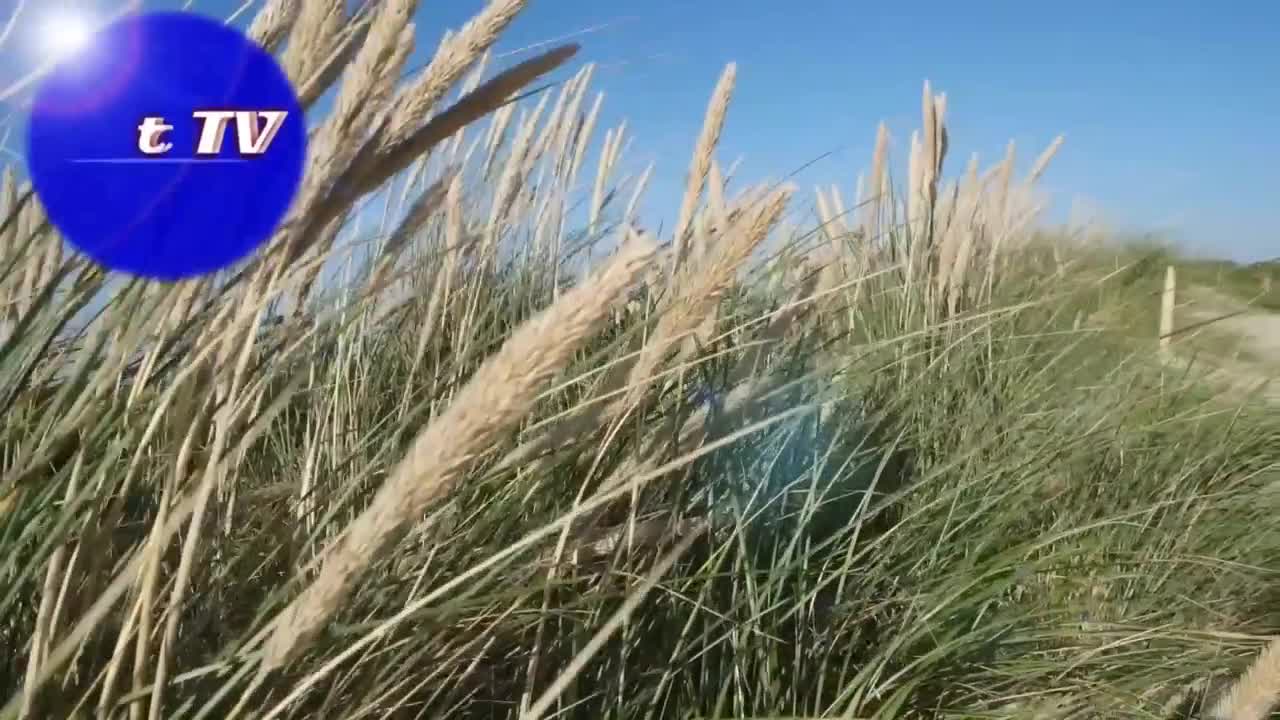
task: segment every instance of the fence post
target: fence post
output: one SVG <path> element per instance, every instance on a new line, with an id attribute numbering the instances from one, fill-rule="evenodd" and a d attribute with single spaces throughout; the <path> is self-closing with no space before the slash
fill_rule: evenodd
<path id="1" fill-rule="evenodd" d="M 1161 308 L 1159 326 L 1159 345 L 1161 352 L 1168 353 L 1174 328 L 1174 315 L 1176 284 L 1176 270 L 1171 264 L 1166 270 L 1164 287 L 1161 299 Z"/>

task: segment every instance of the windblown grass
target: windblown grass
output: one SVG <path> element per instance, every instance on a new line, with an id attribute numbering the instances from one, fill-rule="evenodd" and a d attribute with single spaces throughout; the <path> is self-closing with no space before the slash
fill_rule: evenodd
<path id="1" fill-rule="evenodd" d="M 294 212 L 267 249 L 233 274 L 173 284 L 117 282 L 67 252 L 11 171 L 3 185 L 0 479 L 0 716 L 145 718 L 676 717 L 1187 717 L 1204 707 L 1229 720 L 1262 719 L 1276 700 L 1277 572 L 1280 426 L 1273 408 L 1228 404 L 1158 364 L 1130 323 L 1155 302 L 1143 285 L 1151 269 L 1036 232 L 1036 180 L 1059 147 L 1054 142 L 1025 178 L 1014 174 L 1016 148 L 985 172 L 974 158 L 957 180 L 946 179 L 946 100 L 926 87 L 902 190 L 891 181 L 888 135 L 881 127 L 870 170 L 850 200 L 829 187 L 817 193 L 818 227 L 791 229 L 775 254 L 759 251 L 800 201 L 790 185 L 731 186 L 715 157 L 737 70 L 730 65 L 711 96 L 672 237 L 647 233 L 634 212 L 650 172 L 619 178 L 626 127 L 610 128 L 592 151 L 600 99 L 589 94 L 590 65 L 564 77 L 574 47 L 555 48 L 491 75 L 485 53 L 524 2 L 497 0 L 441 44 L 428 66 L 402 80 L 416 2 L 385 0 L 348 19 L 324 3 L 268 2 L 250 25 L 313 102 L 335 87 Z M 106 305 L 74 333 L 70 324 L 106 294 Z M 359 225 L 372 206 L 383 218 L 374 232 Z M 559 82 L 513 102 L 544 76 Z"/>
<path id="2" fill-rule="evenodd" d="M 1280 312 L 1280 261 L 1272 261 L 1249 264 L 1191 259 L 1181 259 L 1178 263 L 1180 273 L 1190 281 L 1213 289 L 1248 305 L 1272 312 Z"/>

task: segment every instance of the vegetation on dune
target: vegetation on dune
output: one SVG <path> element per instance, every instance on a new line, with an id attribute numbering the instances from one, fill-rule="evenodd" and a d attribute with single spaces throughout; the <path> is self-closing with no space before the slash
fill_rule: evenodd
<path id="1" fill-rule="evenodd" d="M 104 292 L 105 273 L 64 251 L 28 192 L 6 175 L 0 236 L 3 338 L 0 342 L 0 717 L 64 718 L 769 717 L 1266 718 L 1280 694 L 1277 654 L 1280 430 L 1274 409 L 1219 398 L 1194 376 L 1154 362 L 1152 285 L 1162 262 L 1036 230 L 1036 184 L 1058 143 L 1019 178 L 1014 150 L 985 172 L 976 160 L 947 180 L 946 98 L 924 87 L 922 119 L 896 184 L 884 128 L 852 202 L 828 187 L 816 194 L 817 224 L 784 231 L 803 202 L 788 184 L 744 186 L 715 160 L 737 73 L 730 65 L 713 90 L 672 234 L 656 237 L 636 214 L 650 171 L 622 177 L 625 125 L 596 133 L 601 97 L 590 93 L 591 66 L 566 71 L 575 47 L 555 48 L 494 74 L 486 52 L 525 2 L 497 0 L 441 43 L 428 66 L 401 79 L 414 37 L 414 0 L 383 0 L 346 19 L 339 3 L 267 2 L 250 26 L 313 103 L 336 84 L 292 218 L 262 254 L 232 274 L 170 285 L 128 280 L 67 344 L 67 325 Z M 383 219 L 371 248 L 355 218 L 370 202 Z M 358 118 L 387 117 L 372 133 Z"/>
<path id="2" fill-rule="evenodd" d="M 1244 264 L 1222 261 L 1194 260 L 1183 260 L 1177 263 L 1185 276 L 1198 284 L 1214 288 L 1241 301 L 1262 309 L 1280 313 L 1280 261 L 1272 261 Z"/>

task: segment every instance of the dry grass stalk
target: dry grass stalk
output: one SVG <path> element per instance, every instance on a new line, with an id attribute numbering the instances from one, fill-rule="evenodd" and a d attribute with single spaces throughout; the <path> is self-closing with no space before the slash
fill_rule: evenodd
<path id="1" fill-rule="evenodd" d="M 427 67 L 420 73 L 417 79 L 400 93 L 391 112 L 384 141 L 386 145 L 393 146 L 408 142 L 419 130 L 433 108 L 463 75 L 490 47 L 526 4 L 528 0 L 493 0 L 460 30 L 443 41 Z"/>
<path id="2" fill-rule="evenodd" d="M 6 224 L 0 231 L 0 252 L 7 258 L 12 251 L 15 243 L 17 230 L 15 224 L 9 220 L 10 216 L 18 207 L 18 188 L 13 166 L 7 166 L 0 181 L 0 217 Z"/>
<path id="3" fill-rule="evenodd" d="M 923 130 L 913 134 L 909 167 L 909 192 L 907 200 L 908 241 L 907 264 L 908 281 L 913 282 L 917 271 L 927 266 L 923 259 L 934 250 L 933 226 L 938 184 L 948 144 L 945 126 L 945 95 L 934 96 L 927 80 L 923 89 L 922 108 Z"/>
<path id="4" fill-rule="evenodd" d="M 705 115 L 703 125 L 695 147 L 674 233 L 672 260 L 674 269 L 682 262 L 686 251 L 684 237 L 689 228 L 709 170 L 713 154 L 718 143 L 736 79 L 736 65 L 731 63 L 724 70 L 714 90 Z"/>
<path id="5" fill-rule="evenodd" d="M 327 0 L 300 0 L 301 5 L 296 14 L 289 37 L 289 42 L 281 60 L 282 67 L 294 85 L 298 86 L 308 79 L 324 55 L 333 47 L 345 21 L 345 10 L 342 3 L 334 3 Z M 269 32 L 273 23 L 265 18 L 262 32 Z M 281 13 L 287 13 L 288 8 L 283 8 Z"/>
<path id="6" fill-rule="evenodd" d="M 521 468 L 527 472 L 536 472 L 556 461 L 555 451 L 587 434 L 612 425 L 631 412 L 647 393 L 660 365 L 705 319 L 716 305 L 741 266 L 779 220 L 793 191 L 790 186 L 783 186 L 758 202 L 749 196 L 732 212 L 732 223 L 712 256 L 699 263 L 683 266 L 677 284 L 681 291 L 674 297 L 670 297 L 657 309 L 658 323 L 649 335 L 635 337 L 625 359 L 613 364 L 601 376 L 592 402 L 580 406 L 540 430 L 538 434 L 512 449 L 497 465 L 498 469 Z"/>
<path id="7" fill-rule="evenodd" d="M 265 648 L 263 666 L 268 670 L 281 667 L 304 651 L 352 591 L 362 572 L 396 540 L 401 532 L 436 501 L 450 492 L 476 458 L 486 453 L 528 413 L 546 381 L 563 369 L 581 343 L 595 333 L 656 255 L 656 249 L 649 243 L 634 241 L 624 246 L 605 268 L 524 325 L 475 374 L 454 399 L 449 408 L 423 431 L 367 508 L 349 526 L 328 554 L 317 578 L 277 617 Z"/>
<path id="8" fill-rule="evenodd" d="M 549 152 L 554 152 L 559 156 L 563 155 L 562 144 L 558 141 L 563 136 L 567 125 L 571 125 L 576 116 L 575 101 L 580 102 L 582 92 L 586 89 L 583 79 L 590 67 L 589 65 L 581 69 L 562 85 L 551 113 L 538 136 L 530 153 L 530 158 L 538 158 Z"/>
<path id="9" fill-rule="evenodd" d="M 1064 137 L 1061 135 L 1055 137 L 1048 147 L 1038 156 L 1031 169 L 1028 175 L 1027 184 L 1034 184 L 1042 175 L 1064 142 Z"/>
<path id="10" fill-rule="evenodd" d="M 939 173 L 938 152 L 938 140 L 941 122 L 930 84 L 926 79 L 923 85 L 921 106 L 922 118 L 922 128 L 920 132 L 921 151 L 916 171 L 920 176 L 916 183 L 916 190 L 923 196 L 918 198 L 913 195 L 912 201 L 919 200 L 923 206 L 922 210 L 931 209 L 936 199 L 936 185 Z"/>
<path id="11" fill-rule="evenodd" d="M 91 604 L 79 614 L 74 624 L 65 631 L 57 645 L 50 649 L 41 666 L 39 673 L 27 686 L 28 692 L 35 693 L 75 656 L 83 643 L 107 615 L 125 592 L 135 584 L 151 553 L 159 552 L 166 547 L 188 517 L 202 515 L 211 490 L 228 461 L 219 451 L 227 439 L 224 433 L 215 433 L 213 446 L 207 455 L 209 463 L 203 477 L 195 489 L 173 504 L 167 522 L 142 549 L 118 566 L 119 570 L 101 590 L 93 595 Z M 198 345 L 189 363 L 165 392 L 164 398 L 169 401 L 184 385 L 184 380 L 203 367 L 209 355 L 223 347 L 218 337 L 213 341 Z M 156 682 L 152 692 L 158 693 L 167 676 L 167 665 L 163 653 L 156 667 Z M 105 362 L 97 376 L 106 379 L 119 375 L 119 358 Z M 180 606 L 184 590 L 180 581 L 176 580 L 170 608 Z M 188 535 L 187 547 L 192 547 L 199 535 L 198 528 L 193 525 Z M 234 419 L 233 408 L 221 413 L 221 420 L 227 421 L 226 428 Z M 152 423 L 157 423 L 167 404 L 163 401 L 152 416 Z M 247 446 L 257 435 L 250 433 L 240 439 L 240 446 Z M 181 561 L 189 567 L 191 555 L 185 550 Z M 15 701 L 11 700 L 0 712 L 13 711 Z M 223 309 L 229 316 L 234 306 L 228 302 Z M 92 399 L 96 393 L 81 393 L 81 399 Z M 227 329 L 234 336 L 239 327 L 234 325 Z M 241 317 L 254 318 L 253 312 L 243 312 Z M 127 320 L 128 316 L 115 315 L 114 320 Z M 174 624 L 171 616 L 165 635 Z M 103 383 L 93 383 L 94 388 L 103 389 Z M 128 494 L 127 481 L 120 494 Z M 153 695 L 153 707 L 157 706 L 159 698 Z"/>
<path id="12" fill-rule="evenodd" d="M 632 403 L 674 345 L 693 333 L 712 316 L 721 299 L 736 278 L 738 271 L 778 222 L 794 190 L 791 186 L 783 186 L 758 201 L 752 193 L 721 220 L 724 229 L 718 233 L 714 246 L 708 247 L 704 254 L 681 268 L 675 280 L 677 294 L 661 311 L 661 315 L 643 350 L 629 373 L 627 384 L 634 397 L 623 405 Z M 684 356 L 693 348 L 686 346 Z"/>
<path id="13" fill-rule="evenodd" d="M 36 713 L 37 694 L 33 690 L 42 665 L 48 655 L 52 637 L 56 635 L 57 629 L 55 601 L 67 567 L 66 547 L 58 547 L 48 561 L 35 627 L 33 631 L 23 694 L 21 717 L 34 717 Z M 79 453 L 71 479 L 62 502 L 71 503 L 79 489 L 79 469 L 83 467 L 83 453 Z"/>
<path id="14" fill-rule="evenodd" d="M 248 36 L 268 51 L 274 51 L 288 34 L 295 22 L 301 9 L 300 0 L 269 0 L 256 15 L 248 30 Z"/>
<path id="15" fill-rule="evenodd" d="M 948 315 L 953 315 L 957 310 L 961 298 L 964 293 L 966 275 L 974 254 L 978 219 L 976 215 L 981 189 L 978 173 L 978 156 L 973 154 L 965 179 L 958 187 L 959 196 L 955 204 L 955 217 L 949 226 L 948 239 L 945 244 L 947 252 L 940 257 L 939 278 L 945 278 L 941 291 L 945 292 Z"/>
<path id="16" fill-rule="evenodd" d="M 588 236 L 594 238 L 599 230 L 600 215 L 604 206 L 606 189 L 620 154 L 626 129 L 625 122 L 618 127 L 609 129 L 606 133 L 605 141 L 599 157 L 597 171 L 592 191 L 588 213 Z"/>
<path id="17" fill-rule="evenodd" d="M 750 347 L 735 364 L 729 375 L 728 387 L 736 387 L 763 372 L 768 353 L 776 348 L 785 338 L 787 334 L 795 330 L 804 316 L 810 309 L 810 302 L 815 292 L 819 290 L 819 274 L 810 272 L 801 277 L 800 281 L 786 302 L 769 320 L 765 328 Z"/>
<path id="18" fill-rule="evenodd" d="M 644 170 L 636 181 L 624 211 L 621 221 L 624 226 L 631 226 L 635 225 L 637 217 L 637 207 L 647 187 L 654 168 L 654 163 L 651 161 Z"/>
<path id="19" fill-rule="evenodd" d="M 639 409 L 659 369 L 675 348 L 679 351 L 673 362 L 682 369 L 692 357 L 698 346 L 683 341 L 701 327 L 710 334 L 704 324 L 715 312 L 724 294 L 731 286 L 741 267 L 779 221 L 794 190 L 792 186 L 783 186 L 758 199 L 756 193 L 747 193 L 738 211 L 716 246 L 716 251 L 697 262 L 682 266 L 674 282 L 679 294 L 662 310 L 656 325 L 633 363 L 616 365 L 606 377 L 605 387 L 622 386 L 627 391 L 605 410 L 599 420 L 600 424 L 616 425 Z M 619 383 L 613 378 L 624 376 L 626 381 Z"/>
<path id="20" fill-rule="evenodd" d="M 935 267 L 933 292 L 938 299 L 949 296 L 955 280 L 964 273 L 957 265 L 963 253 L 963 246 L 971 242 L 969 235 L 974 223 L 969 206 L 973 189 L 977 181 L 977 155 L 972 155 L 965 176 L 961 181 L 949 185 L 937 205 L 933 230 L 936 236 L 934 258 Z"/>
<path id="21" fill-rule="evenodd" d="M 496 249 L 497 240 L 505 219 L 515 206 L 518 194 L 525 179 L 524 172 L 539 121 L 546 108 L 550 96 L 545 93 L 532 111 L 522 116 L 503 171 L 499 177 L 493 196 L 488 218 L 485 242 L 486 246 L 481 249 L 482 257 L 489 257 L 490 252 Z"/>
<path id="22" fill-rule="evenodd" d="M 285 268 L 292 266 L 309 251 L 324 257 L 341 225 L 343 217 L 358 201 L 466 126 L 505 104 L 508 98 L 537 77 L 558 67 L 575 54 L 578 47 L 570 45 L 553 49 L 499 74 L 459 100 L 398 145 L 375 144 L 376 133 L 359 150 L 354 138 L 343 140 L 340 133 L 334 133 L 325 153 L 329 167 L 311 164 L 317 175 L 310 175 L 290 217 L 278 232 L 267 257 L 274 257 L 275 263 L 260 266 L 260 282 L 276 282 Z M 296 306 L 300 310 L 319 267 L 302 283 Z M 386 17 L 398 17 L 394 12 Z"/>
<path id="23" fill-rule="evenodd" d="M 459 96 L 464 96 L 476 90 L 479 86 L 488 70 L 492 54 L 487 50 L 475 63 L 470 73 L 462 83 L 459 89 Z M 450 163 L 456 163 L 467 130 L 463 128 L 454 135 L 454 139 L 448 154 Z"/>
<path id="24" fill-rule="evenodd" d="M 854 229 L 844 223 L 845 208 L 838 188 L 816 190 L 816 206 L 823 233 L 840 261 L 828 264 L 820 288 L 839 287 L 839 270 L 851 275 L 873 272 L 887 259 L 902 270 L 905 293 L 921 282 L 930 312 L 951 316 L 967 301 L 993 285 L 1002 245 L 1036 217 L 1043 205 L 1035 197 L 1034 186 L 1063 142 L 1059 135 L 1039 157 L 1025 181 L 1015 186 L 1013 180 L 1015 154 L 1012 142 L 1003 161 L 981 175 L 974 155 L 960 180 L 943 182 L 942 172 L 949 142 L 946 124 L 946 94 L 934 94 L 927 81 L 922 92 L 922 129 L 912 134 L 907 166 L 907 190 L 900 207 L 894 202 L 887 163 L 889 133 L 882 122 L 879 126 L 868 177 L 859 177 L 857 196 L 861 209 Z M 860 241 L 856 249 L 838 246 L 841 238 Z M 973 278 L 972 269 L 986 262 L 986 276 Z M 859 298 L 863 285 L 853 284 L 854 299 Z"/>
<path id="25" fill-rule="evenodd" d="M 307 227 L 318 227 L 339 216 L 357 200 L 372 191 L 439 143 L 449 138 L 459 129 L 489 114 L 507 102 L 510 97 L 538 77 L 557 68 L 576 54 L 578 46 L 568 45 L 553 49 L 519 64 L 495 76 L 439 114 L 398 143 L 385 142 L 357 160 L 338 182 L 334 183 L 329 197 L 311 213 Z"/>
<path id="26" fill-rule="evenodd" d="M 1266 720 L 1280 702 L 1280 639 L 1273 639 L 1242 677 L 1224 694 L 1207 715 L 1210 720 Z"/>
<path id="27" fill-rule="evenodd" d="M 604 99 L 604 92 L 597 93 L 591 108 L 575 130 L 575 136 L 571 136 L 564 142 L 569 143 L 573 142 L 577 145 L 566 177 L 567 183 L 571 186 L 576 181 L 590 141 L 594 134 Z"/>
<path id="28" fill-rule="evenodd" d="M 492 179 L 498 153 L 505 144 L 507 130 L 516 109 L 516 103 L 511 103 L 498 108 L 492 115 L 485 141 L 485 149 L 486 155 L 481 175 L 483 179 L 487 181 Z"/>
<path id="29" fill-rule="evenodd" d="M 863 224 L 865 237 L 869 242 L 878 243 L 881 237 L 881 220 L 888 187 L 888 178 L 887 159 L 889 136 L 887 128 L 883 122 L 878 125 L 869 178 L 869 197 L 859 199 L 866 204 Z"/>
<path id="30" fill-rule="evenodd" d="M 832 186 L 830 200 L 821 188 L 816 188 L 817 209 L 822 229 L 827 241 L 827 249 L 820 261 L 821 265 L 817 286 L 819 293 L 838 286 L 843 282 L 849 271 L 847 264 L 861 264 L 856 259 L 849 263 L 850 255 L 848 244 L 852 235 L 849 227 L 845 221 L 844 208 L 838 188 Z M 866 247 L 858 249 L 866 254 Z"/>
<path id="31" fill-rule="evenodd" d="M 368 285 L 370 295 L 377 295 L 384 291 L 392 281 L 392 273 L 400 257 L 414 236 L 439 209 L 445 201 L 447 192 L 457 176 L 455 172 L 448 172 L 419 195 L 383 246 L 379 260 L 372 273 Z"/>
<path id="32" fill-rule="evenodd" d="M 253 396 L 246 389 L 249 362 L 256 339 L 256 330 L 265 300 L 273 295 L 275 280 L 274 276 L 262 287 L 250 287 L 238 312 L 225 334 L 215 361 L 214 398 L 223 404 L 212 417 L 212 436 L 206 461 L 200 473 L 202 479 L 193 498 L 193 508 L 169 594 L 160 645 L 154 665 L 155 673 L 149 700 L 149 720 L 159 720 L 164 709 L 169 677 L 177 650 L 179 627 L 182 617 L 180 612 L 192 587 L 197 555 L 206 534 L 204 523 L 208 508 L 227 487 L 233 474 L 229 468 L 239 453 L 226 451 L 233 446 L 232 438 L 250 404 L 230 402 L 236 398 Z"/>
<path id="33" fill-rule="evenodd" d="M 995 192 L 992 198 L 995 204 L 995 222 L 1002 227 L 1008 225 L 1010 220 L 1009 215 L 1008 199 L 1011 193 L 1017 155 L 1015 142 L 1011 140 L 1007 145 L 1005 158 L 995 170 L 997 181 Z"/>
<path id="34" fill-rule="evenodd" d="M 726 199 L 725 194 L 727 183 L 718 163 L 713 159 L 708 174 L 707 199 L 706 213 L 716 232 L 723 231 L 728 225 L 729 205 Z"/>
<path id="35" fill-rule="evenodd" d="M 411 381 L 416 377 L 426 354 L 428 344 L 434 336 L 438 322 L 453 293 L 453 284 L 460 257 L 463 252 L 463 238 L 465 234 L 465 224 L 461 194 L 461 176 L 455 174 L 447 190 L 446 205 L 443 267 L 434 277 L 425 318 L 419 332 L 409 377 Z M 408 409 L 410 399 L 411 383 L 406 385 L 401 402 L 402 408 Z"/>
<path id="36" fill-rule="evenodd" d="M 306 180 L 295 205 L 297 216 L 306 217 L 324 198 L 334 180 L 347 168 L 358 153 L 363 128 L 361 122 L 384 108 L 389 100 L 402 68 L 413 48 L 414 27 L 409 21 L 417 6 L 417 0 L 386 0 L 375 12 L 368 38 L 346 70 L 332 111 L 312 140 Z M 309 245 L 319 254 L 328 253 L 339 229 L 336 223 L 330 223 L 329 231 L 321 233 L 321 241 Z M 316 267 L 302 288 L 304 300 L 320 269 Z"/>
<path id="37" fill-rule="evenodd" d="M 715 418 L 711 417 L 711 406 L 708 402 L 690 413 L 673 435 L 658 433 L 651 437 L 645 447 L 620 463 L 601 484 L 599 492 L 605 493 L 620 486 L 636 476 L 653 472 L 667 455 L 661 450 L 668 444 L 680 448 L 689 456 L 696 455 L 714 443 L 744 432 L 749 432 L 751 426 L 737 427 L 758 406 L 769 387 L 769 382 L 754 377 L 735 386 L 721 399 Z M 810 411 L 806 406 L 800 406 L 776 414 L 761 422 L 767 424 Z M 780 337 L 785 331 L 785 324 L 796 315 L 784 317 L 780 314 L 771 323 L 768 333 Z M 732 373 L 738 377 L 746 377 L 745 364 L 756 359 L 746 354 Z M 595 513 L 581 523 L 583 527 L 592 527 L 601 514 Z"/>
<path id="38" fill-rule="evenodd" d="M 355 127 L 379 113 L 389 101 L 406 59 L 412 52 L 414 45 L 414 27 L 410 20 L 418 6 L 417 0 L 384 0 L 374 13 L 367 39 L 345 71 L 342 84 L 332 110 L 317 140 L 323 137 L 327 144 L 339 139 L 358 141 L 362 128 Z"/>

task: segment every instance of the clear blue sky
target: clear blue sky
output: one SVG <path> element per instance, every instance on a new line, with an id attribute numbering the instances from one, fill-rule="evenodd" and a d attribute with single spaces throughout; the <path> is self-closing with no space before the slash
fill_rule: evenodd
<path id="1" fill-rule="evenodd" d="M 868 164 L 876 123 L 888 121 L 899 158 L 917 120 L 921 83 L 926 78 L 948 95 L 953 152 L 950 167 L 957 172 L 972 151 L 993 162 L 1012 138 L 1028 163 L 1057 133 L 1067 140 L 1044 182 L 1063 207 L 1075 196 L 1085 197 L 1118 226 L 1174 232 L 1177 239 L 1198 250 L 1245 260 L 1280 256 L 1276 214 L 1280 193 L 1280 1 L 1246 0 L 1215 5 L 1201 1 L 946 2 L 866 3 L 841 0 L 533 0 L 498 48 L 506 51 L 606 23 L 609 27 L 575 38 L 585 46 L 580 60 L 600 63 L 595 85 L 606 92 L 605 122 L 627 118 L 635 139 L 629 161 L 635 168 L 654 158 L 658 166 L 649 206 L 661 216 L 673 216 L 688 158 L 710 92 L 724 63 L 737 61 L 740 75 L 720 155 L 726 163 L 742 154 L 745 178 L 777 178 L 826 153 L 835 153 L 795 178 L 810 199 L 813 185 L 837 182 L 851 192 L 857 173 Z M 420 32 L 419 61 L 430 53 L 444 28 L 457 26 L 482 5 L 481 0 L 424 0 L 417 22 Z M 200 0 L 201 10 L 222 15 L 239 0 Z M 7 80 L 14 67 L 11 48 L 0 55 L 0 71 Z M 155 0 L 149 7 L 175 7 L 181 0 Z M 27 0 L 33 7 L 54 6 L 60 0 Z M 5 16 L 16 0 L 0 0 Z"/>

